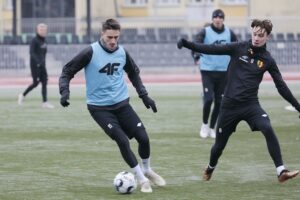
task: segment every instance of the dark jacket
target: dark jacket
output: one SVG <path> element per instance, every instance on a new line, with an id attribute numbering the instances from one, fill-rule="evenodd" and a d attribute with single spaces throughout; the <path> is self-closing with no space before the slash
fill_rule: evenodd
<path id="1" fill-rule="evenodd" d="M 41 67 L 45 67 L 46 66 L 46 62 L 47 44 L 45 38 L 38 36 L 40 35 L 35 35 L 37 36 L 33 38 L 30 44 L 30 64 L 31 68 Z"/>

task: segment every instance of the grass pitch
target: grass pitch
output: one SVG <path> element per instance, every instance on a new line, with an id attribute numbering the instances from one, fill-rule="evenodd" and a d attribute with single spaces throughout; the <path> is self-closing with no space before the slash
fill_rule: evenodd
<path id="1" fill-rule="evenodd" d="M 200 139 L 198 134 L 200 125 L 202 105 L 200 84 L 153 84 L 146 85 L 151 97 L 157 101 L 158 113 L 147 110 L 132 88 L 130 87 L 131 103 L 143 121 L 149 133 L 151 144 L 151 166 L 167 180 L 167 186 L 163 188 L 154 187 L 154 192 L 150 194 L 144 194 L 137 190 L 132 195 L 120 195 L 115 192 L 112 183 L 114 177 L 119 171 L 130 170 L 122 159 L 115 143 L 109 139 L 93 120 L 86 109 L 84 87 L 71 87 L 71 105 L 67 108 L 62 108 L 59 104 L 58 88 L 49 88 L 49 99 L 56 107 L 51 110 L 41 109 L 41 97 L 39 88 L 30 93 L 22 107 L 17 106 L 16 97 L 24 88 L 0 88 L 0 200 L 7 200 L 97 200 L 125 199 L 185 200 L 203 199 L 210 200 L 265 200 L 300 199 L 300 176 L 283 184 L 278 183 L 274 166 L 268 153 L 264 137 L 258 132 L 251 132 L 247 124 L 243 122 L 239 124 L 237 132 L 233 134 L 220 160 L 211 181 L 205 183 L 201 179 L 202 171 L 208 162 L 212 139 Z M 285 164 L 289 169 L 300 169 L 300 142 L 299 138 L 300 124 L 299 114 L 284 110 L 284 106 L 289 104 L 279 96 L 273 83 L 262 83 L 260 94 L 260 98 L 262 106 L 270 116 L 274 128 L 279 140 Z M 289 82 L 288 84 L 296 97 L 300 100 L 300 82 Z M 137 152 L 136 140 L 131 140 L 131 147 Z"/>

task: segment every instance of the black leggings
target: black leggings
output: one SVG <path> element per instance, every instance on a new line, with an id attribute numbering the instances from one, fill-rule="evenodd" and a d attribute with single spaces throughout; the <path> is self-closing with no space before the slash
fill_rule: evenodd
<path id="1" fill-rule="evenodd" d="M 242 108 L 239 112 L 243 112 L 250 117 L 247 121 L 253 131 L 261 131 L 265 138 L 267 145 L 268 151 L 276 167 L 283 165 L 281 151 L 279 143 L 274 131 L 271 125 L 269 118 L 265 117 L 263 118 L 261 117 L 262 113 L 265 113 L 260 107 L 259 105 L 254 105 L 253 107 L 249 106 L 250 107 L 247 111 L 247 105 L 243 111 Z M 227 143 L 229 138 L 235 129 L 236 125 L 242 120 L 232 120 L 231 123 L 227 123 L 230 121 L 230 110 L 221 110 L 220 114 L 220 118 L 218 123 L 215 144 L 212 146 L 211 151 L 210 161 L 209 165 L 213 167 L 217 165 L 219 157 L 220 157 Z M 258 117 L 251 118 L 251 116 L 256 116 L 258 113 Z M 228 126 L 224 126 L 225 123 Z"/>
<path id="2" fill-rule="evenodd" d="M 128 139 L 126 135 L 122 134 L 122 136 L 115 137 L 114 139 L 116 142 L 118 146 L 122 156 L 126 163 L 132 168 L 136 166 L 137 166 L 138 162 L 136 158 L 130 147 L 130 144 Z M 139 131 L 135 134 L 134 138 L 137 140 L 138 144 L 138 151 L 139 155 L 142 159 L 146 159 L 149 158 L 150 154 L 150 146 L 148 137 L 146 133 L 147 132 Z"/>
<path id="3" fill-rule="evenodd" d="M 32 90 L 36 87 L 38 86 L 39 82 L 41 82 L 42 86 L 41 92 L 42 94 L 43 102 L 46 102 L 47 100 L 47 83 L 48 77 L 47 72 L 45 68 L 46 67 L 42 67 L 36 68 L 31 67 L 31 71 L 33 82 L 33 83 L 29 85 L 25 91 L 23 92 L 23 96 L 25 96 Z"/>
<path id="4" fill-rule="evenodd" d="M 94 119 L 110 138 L 114 140 L 117 144 L 119 148 L 121 154 L 126 163 L 132 168 L 138 164 L 136 157 L 132 151 L 130 145 L 129 139 L 135 138 L 138 143 L 138 151 L 139 155 L 142 159 L 146 159 L 150 157 L 150 144 L 148 136 L 146 131 L 141 121 L 135 112 L 129 104 L 121 107 L 115 110 L 105 110 L 89 109 L 91 115 Z"/>
<path id="5" fill-rule="evenodd" d="M 266 140 L 268 151 L 276 167 L 283 165 L 283 164 L 280 147 L 278 140 L 272 128 L 270 127 L 266 127 L 262 130 L 261 130 Z M 221 134 L 217 133 L 215 144 L 213 145 L 211 149 L 211 153 L 209 165 L 213 167 L 217 165 L 219 157 L 221 156 L 224 149 L 227 143 L 229 138 L 232 133 L 223 133 Z"/>
<path id="6" fill-rule="evenodd" d="M 217 120 L 220 108 L 222 98 L 222 94 L 223 94 L 226 81 L 226 72 L 208 71 L 201 71 L 202 80 L 203 88 L 203 119 L 203 123 L 207 124 L 210 115 L 212 102 L 213 103 L 214 101 L 214 107 L 211 115 L 210 124 L 210 128 L 214 128 Z"/>

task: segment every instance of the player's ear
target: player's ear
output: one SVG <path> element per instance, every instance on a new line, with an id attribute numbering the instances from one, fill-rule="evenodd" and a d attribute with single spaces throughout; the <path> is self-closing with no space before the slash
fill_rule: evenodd
<path id="1" fill-rule="evenodd" d="M 105 34 L 104 33 L 102 30 L 100 33 L 100 37 L 101 37 Z"/>
<path id="2" fill-rule="evenodd" d="M 272 40 L 272 36 L 273 38 L 272 34 L 269 34 L 267 37 L 267 41 Z"/>

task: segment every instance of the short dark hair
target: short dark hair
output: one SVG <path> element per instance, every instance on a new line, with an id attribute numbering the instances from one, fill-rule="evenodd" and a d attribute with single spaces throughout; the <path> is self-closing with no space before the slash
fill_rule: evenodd
<path id="1" fill-rule="evenodd" d="M 102 31 L 111 30 L 120 30 L 121 28 L 121 27 L 118 21 L 114 19 L 107 19 L 106 21 L 102 23 Z"/>
<path id="2" fill-rule="evenodd" d="M 258 27 L 259 27 L 266 30 L 268 36 L 271 32 L 273 27 L 273 25 L 271 21 L 267 19 L 262 20 L 254 19 L 251 24 L 251 28 Z"/>

